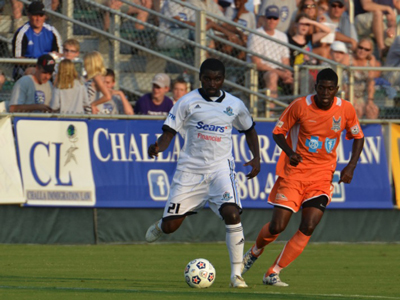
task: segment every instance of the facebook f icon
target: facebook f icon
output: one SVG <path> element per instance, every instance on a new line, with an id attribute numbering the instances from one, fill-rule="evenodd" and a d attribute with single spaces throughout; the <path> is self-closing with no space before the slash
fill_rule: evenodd
<path id="1" fill-rule="evenodd" d="M 156 201 L 166 201 L 168 198 L 170 189 L 168 176 L 164 170 L 150 170 L 148 173 L 148 181 L 150 193 L 151 198 Z"/>

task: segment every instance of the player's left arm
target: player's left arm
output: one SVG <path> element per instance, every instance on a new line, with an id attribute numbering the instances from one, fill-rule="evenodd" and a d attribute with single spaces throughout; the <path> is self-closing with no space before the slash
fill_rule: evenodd
<path id="1" fill-rule="evenodd" d="M 346 183 L 351 183 L 353 176 L 354 171 L 356 167 L 361 153 L 363 148 L 364 142 L 364 137 L 361 137 L 363 138 L 353 140 L 353 143 L 351 155 L 351 159 L 347 165 L 341 172 L 339 183 L 343 182 Z"/>
<path id="2" fill-rule="evenodd" d="M 163 127 L 163 132 L 161 136 L 159 137 L 155 143 L 150 145 L 148 149 L 148 154 L 150 158 L 152 158 L 157 157 L 159 152 L 162 152 L 166 150 L 174 137 L 176 133 L 173 129 L 165 125 Z"/>
<path id="3" fill-rule="evenodd" d="M 252 170 L 245 176 L 249 179 L 253 178 L 259 174 L 260 170 L 260 163 L 259 144 L 258 135 L 254 127 L 254 125 L 251 129 L 245 132 L 246 140 L 247 143 L 250 150 L 253 155 L 253 159 L 243 165 L 246 166 L 252 166 Z"/>

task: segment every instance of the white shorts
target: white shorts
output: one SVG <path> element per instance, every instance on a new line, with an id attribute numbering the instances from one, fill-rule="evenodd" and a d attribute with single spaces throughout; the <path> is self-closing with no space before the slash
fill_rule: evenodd
<path id="1" fill-rule="evenodd" d="M 236 204 L 241 212 L 241 203 L 237 189 L 236 174 L 234 170 L 234 161 L 229 161 L 227 167 L 216 172 L 207 174 L 196 174 L 177 170 L 172 181 L 169 197 L 164 210 L 163 218 L 168 217 L 189 215 L 195 213 L 200 209 L 208 202 L 211 209 L 222 219 L 219 210 L 222 205 L 228 203 Z"/>

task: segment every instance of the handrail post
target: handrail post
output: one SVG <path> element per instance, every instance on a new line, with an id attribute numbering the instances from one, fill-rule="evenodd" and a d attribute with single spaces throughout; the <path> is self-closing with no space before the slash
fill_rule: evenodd
<path id="1" fill-rule="evenodd" d="M 73 35 L 73 24 L 70 22 L 64 19 L 63 19 L 61 23 L 62 25 L 62 34 L 61 32 L 64 41 L 72 37 Z M 62 6 L 62 11 L 63 15 L 72 19 L 73 19 L 73 15 L 74 7 L 73 1 L 65 1 Z"/>
<path id="2" fill-rule="evenodd" d="M 205 11 L 200 10 L 196 10 L 196 15 L 195 36 L 195 42 L 205 47 L 206 45 L 206 15 Z M 198 70 L 199 69 L 201 64 L 206 58 L 206 51 L 203 49 L 196 47 L 195 52 L 195 66 Z M 194 85 L 195 89 L 196 88 L 200 85 L 199 84 L 198 80 L 195 80 Z"/>
<path id="3" fill-rule="evenodd" d="M 299 95 L 299 65 L 297 65 L 295 64 L 293 68 L 294 68 L 294 95 Z"/>
<path id="4" fill-rule="evenodd" d="M 120 57 L 120 43 L 118 40 L 114 39 L 112 40 L 111 41 L 111 47 L 109 55 L 110 55 L 110 67 L 114 70 L 115 74 L 115 88 L 119 90 L 119 80 L 120 66 L 119 64 L 120 60 L 119 55 Z M 119 38 L 120 36 L 120 30 L 121 18 L 119 15 L 115 14 L 111 14 L 110 18 L 111 20 L 110 29 L 110 33 Z"/>
<path id="5" fill-rule="evenodd" d="M 351 68 L 349 71 L 349 100 L 351 104 L 354 104 L 354 72 Z"/>
<path id="6" fill-rule="evenodd" d="M 258 72 L 255 65 L 253 65 L 253 66 L 250 70 L 250 90 L 254 92 L 258 92 Z M 250 110 L 253 115 L 254 118 L 258 116 L 258 109 L 257 105 L 258 101 L 258 96 L 253 94 L 250 94 Z"/>

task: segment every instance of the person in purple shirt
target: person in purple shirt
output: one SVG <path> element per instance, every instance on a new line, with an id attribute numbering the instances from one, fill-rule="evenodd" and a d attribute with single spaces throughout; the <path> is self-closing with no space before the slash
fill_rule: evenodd
<path id="1" fill-rule="evenodd" d="M 170 90 L 170 79 L 168 75 L 163 73 L 158 73 L 160 74 L 156 74 L 152 80 L 152 92 L 144 95 L 138 99 L 134 108 L 134 114 L 151 115 L 167 115 L 172 107 L 173 106 L 173 102 L 170 98 L 164 95 Z"/>

